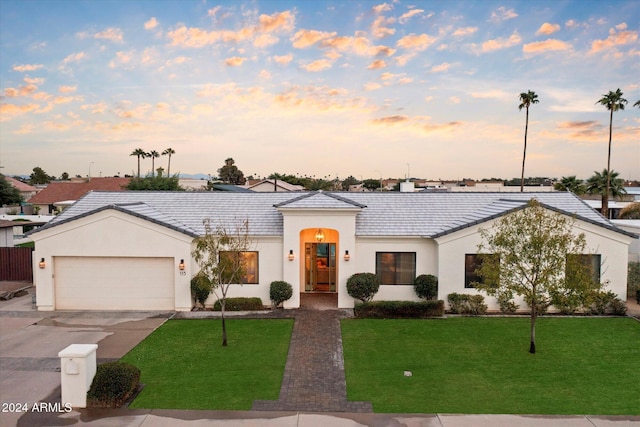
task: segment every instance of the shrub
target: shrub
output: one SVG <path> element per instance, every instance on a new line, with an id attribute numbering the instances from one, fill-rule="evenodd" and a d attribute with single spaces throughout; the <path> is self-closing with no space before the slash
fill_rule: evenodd
<path id="1" fill-rule="evenodd" d="M 211 292 L 212 286 L 211 281 L 204 275 L 198 272 L 191 280 L 191 290 L 195 305 L 199 303 L 204 310 L 205 303 Z"/>
<path id="2" fill-rule="evenodd" d="M 422 299 L 429 300 L 434 300 L 437 298 L 438 288 L 438 280 L 436 276 L 423 274 L 416 277 L 414 281 L 414 289 L 418 297 Z"/>
<path id="3" fill-rule="evenodd" d="M 627 287 L 627 297 L 635 297 L 640 305 L 640 300 L 638 300 L 639 290 L 640 292 L 640 262 L 629 262 L 628 266 Z"/>
<path id="4" fill-rule="evenodd" d="M 377 276 L 372 273 L 355 273 L 347 281 L 347 291 L 350 296 L 363 302 L 367 302 L 371 300 L 379 290 L 380 282 Z"/>
<path id="5" fill-rule="evenodd" d="M 140 378 L 140 370 L 134 366 L 123 362 L 108 362 L 97 366 L 96 373 L 89 390 L 87 393 L 87 403 L 88 407 L 108 407 L 113 408 L 122 406 L 138 387 Z"/>
<path id="6" fill-rule="evenodd" d="M 263 304 L 261 299 L 257 297 L 235 297 L 233 298 L 226 298 L 225 311 L 250 311 L 263 310 L 264 308 Z M 213 310 L 216 311 L 221 311 L 221 307 L 220 300 L 217 300 L 214 305 Z"/>
<path id="7" fill-rule="evenodd" d="M 478 315 L 485 314 L 488 308 L 486 304 L 484 304 L 484 296 L 480 295 L 473 295 L 453 293 L 450 293 L 447 298 L 450 306 L 450 312 L 453 313 Z"/>
<path id="8" fill-rule="evenodd" d="M 509 293 L 502 293 L 497 296 L 498 304 L 502 313 L 512 314 L 516 313 L 516 312 L 519 307 L 520 306 L 513 301 L 513 295 Z"/>
<path id="9" fill-rule="evenodd" d="M 356 304 L 354 308 L 354 315 L 358 318 L 421 318 L 442 317 L 444 314 L 444 301 L 440 300 L 436 301 L 429 301 L 416 302 L 408 301 L 381 301 L 367 302 Z"/>
<path id="10" fill-rule="evenodd" d="M 287 282 L 283 281 L 273 281 L 270 285 L 270 299 L 272 302 L 274 309 L 282 303 L 287 300 L 291 298 L 293 294 L 293 289 L 291 285 Z"/>
<path id="11" fill-rule="evenodd" d="M 625 315 L 626 311 L 626 306 L 625 302 L 618 298 L 613 291 L 595 290 L 590 293 L 585 307 L 587 314 L 603 315 L 608 313 L 616 315 Z"/>
<path id="12" fill-rule="evenodd" d="M 611 301 L 610 306 L 613 315 L 622 316 L 626 315 L 627 308 L 626 303 L 619 298 L 616 297 Z"/>

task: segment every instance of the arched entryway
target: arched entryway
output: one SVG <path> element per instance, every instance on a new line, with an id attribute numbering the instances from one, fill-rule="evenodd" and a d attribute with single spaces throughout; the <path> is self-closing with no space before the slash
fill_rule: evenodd
<path id="1" fill-rule="evenodd" d="M 339 233 L 335 229 L 313 228 L 301 230 L 300 237 L 301 253 L 305 255 L 300 259 L 301 279 L 301 293 L 336 293 L 338 289 L 338 267 L 339 269 L 338 249 Z"/>

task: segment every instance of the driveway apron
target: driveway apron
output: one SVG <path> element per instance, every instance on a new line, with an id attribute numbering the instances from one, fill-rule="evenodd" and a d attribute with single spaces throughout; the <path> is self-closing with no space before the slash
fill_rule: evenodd
<path id="1" fill-rule="evenodd" d="M 321 412 L 372 412 L 372 405 L 368 402 L 349 402 L 347 398 L 340 321 L 344 314 L 338 310 L 329 310 L 323 311 L 301 309 L 296 310 L 295 319 L 287 360 L 278 401 L 255 401 L 251 410 L 262 411 L 298 411 Z"/>

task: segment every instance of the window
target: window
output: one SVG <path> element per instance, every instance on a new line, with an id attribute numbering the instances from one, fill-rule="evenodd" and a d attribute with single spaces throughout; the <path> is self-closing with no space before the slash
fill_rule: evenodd
<path id="1" fill-rule="evenodd" d="M 376 252 L 376 273 L 382 285 L 412 285 L 416 276 L 416 252 Z"/>
<path id="2" fill-rule="evenodd" d="M 220 252 L 220 263 L 228 265 L 228 274 L 233 275 L 232 271 L 235 270 L 234 266 L 237 266 L 239 262 L 244 270 L 244 276 L 238 278 L 230 277 L 232 283 L 251 284 L 259 284 L 258 271 L 258 251 L 236 252 L 231 252 L 227 251 L 225 252 Z"/>
<path id="3" fill-rule="evenodd" d="M 600 283 L 601 277 L 601 254 L 569 254 L 567 258 L 565 273 L 569 279 L 579 279 L 579 273 L 585 274 L 590 277 L 593 283 Z M 574 269 L 578 269 L 578 273 L 574 273 Z"/>
<path id="4" fill-rule="evenodd" d="M 497 259 L 499 260 L 498 255 L 490 254 L 465 254 L 465 288 L 474 288 L 473 283 L 483 283 L 483 279 L 477 274 L 477 270 L 481 267 L 484 259 Z"/>

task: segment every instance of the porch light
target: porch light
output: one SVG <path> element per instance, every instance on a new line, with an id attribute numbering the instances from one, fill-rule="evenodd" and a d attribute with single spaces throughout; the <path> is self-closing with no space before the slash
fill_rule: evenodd
<path id="1" fill-rule="evenodd" d="M 325 238 L 325 235 L 323 230 L 322 229 L 318 229 L 315 234 L 315 239 L 316 237 L 317 242 L 323 242 Z"/>
<path id="2" fill-rule="evenodd" d="M 295 257 L 293 251 L 294 250 L 290 250 L 288 256 L 289 261 L 293 261 Z"/>
<path id="3" fill-rule="evenodd" d="M 185 266 L 184 259 L 181 259 L 179 264 L 178 267 L 180 271 L 181 271 L 185 270 Z"/>
<path id="4" fill-rule="evenodd" d="M 46 266 L 45 259 L 43 258 L 42 257 L 39 263 L 39 267 L 40 269 L 44 269 Z"/>
<path id="5" fill-rule="evenodd" d="M 345 250 L 344 259 L 345 261 L 349 261 L 350 259 L 350 255 L 348 250 Z"/>

